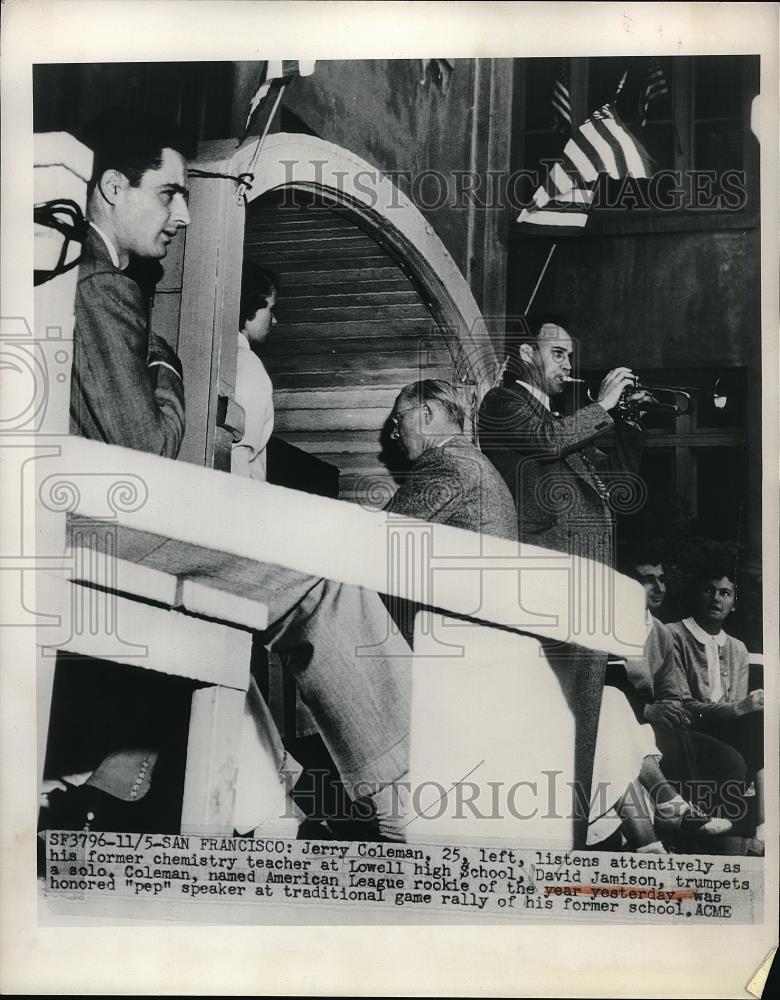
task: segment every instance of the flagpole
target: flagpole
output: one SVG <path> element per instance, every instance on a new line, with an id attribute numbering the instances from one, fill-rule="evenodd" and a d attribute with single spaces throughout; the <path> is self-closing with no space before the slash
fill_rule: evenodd
<path id="1" fill-rule="evenodd" d="M 538 279 L 524 311 L 522 321 L 526 334 L 530 335 L 527 323 L 525 319 L 530 309 L 557 246 L 557 243 L 553 243 Z M 509 362 L 509 356 L 508 353 L 505 359 L 497 374 L 494 384 L 494 386 L 498 386 L 501 382 Z"/>
<path id="2" fill-rule="evenodd" d="M 282 83 L 274 100 L 273 106 L 268 116 L 258 140 L 252 159 L 246 173 L 252 174 L 263 144 L 268 134 L 270 127 L 281 102 L 287 84 Z M 237 196 L 240 204 L 242 197 L 245 195 L 246 187 L 245 185 L 238 188 Z"/>
<path id="3" fill-rule="evenodd" d="M 551 259 L 557 247 L 557 243 L 553 243 L 541 272 L 524 311 L 523 316 L 527 316 L 548 267 Z"/>

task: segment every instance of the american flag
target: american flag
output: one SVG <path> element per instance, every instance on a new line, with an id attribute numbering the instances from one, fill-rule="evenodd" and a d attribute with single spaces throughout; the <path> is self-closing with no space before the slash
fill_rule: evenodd
<path id="1" fill-rule="evenodd" d="M 563 228 L 581 228 L 585 226 L 599 175 L 603 173 L 616 180 L 630 176 L 647 179 L 651 174 L 651 160 L 641 143 L 631 134 L 617 114 L 613 105 L 607 104 L 593 113 L 580 127 L 566 144 L 559 160 L 555 162 L 544 185 L 538 188 L 533 197 L 533 204 L 521 212 L 517 222 L 538 232 L 548 229 L 559 232 Z"/>
<path id="2" fill-rule="evenodd" d="M 261 84 L 251 100 L 246 125 L 247 130 L 258 107 L 268 93 L 274 80 L 287 81 L 295 76 L 307 77 L 313 74 L 316 65 L 316 61 L 284 60 L 273 60 L 267 62 Z"/>
<path id="3" fill-rule="evenodd" d="M 571 99 L 569 85 L 568 60 L 561 60 L 559 72 L 554 84 L 551 100 L 553 112 L 555 130 L 564 132 L 571 129 Z"/>
<path id="4" fill-rule="evenodd" d="M 667 82 L 661 66 L 657 59 L 652 58 L 649 63 L 646 83 L 640 99 L 640 113 L 642 117 L 641 126 L 645 126 L 649 107 L 652 101 L 664 95 L 668 94 L 669 90 Z"/>

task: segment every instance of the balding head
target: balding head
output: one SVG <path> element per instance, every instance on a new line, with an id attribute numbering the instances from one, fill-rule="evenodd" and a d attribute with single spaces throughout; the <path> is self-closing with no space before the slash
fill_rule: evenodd
<path id="1" fill-rule="evenodd" d="M 448 439 L 463 434 L 465 419 L 465 411 L 454 386 L 442 380 L 426 379 L 408 385 L 402 389 L 396 400 L 391 417 L 391 437 L 397 441 L 400 449 L 410 461 L 416 461 L 424 451 Z"/>

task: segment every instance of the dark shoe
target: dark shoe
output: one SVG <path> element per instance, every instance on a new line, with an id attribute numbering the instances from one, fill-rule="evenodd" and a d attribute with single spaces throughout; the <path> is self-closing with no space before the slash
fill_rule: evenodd
<path id="1" fill-rule="evenodd" d="M 656 816 L 654 820 L 654 827 L 666 835 L 675 834 L 689 836 L 699 832 L 702 828 L 714 818 L 710 815 L 704 812 L 695 805 L 690 805 L 689 809 L 683 814 L 670 817 Z"/>
<path id="2" fill-rule="evenodd" d="M 85 830 L 103 832 L 161 832 L 161 817 L 165 814 L 164 803 L 159 800 L 168 798 L 168 792 L 163 783 L 154 794 L 151 781 L 158 758 L 157 751 L 141 750 L 130 750 L 113 753 L 106 757 L 85 783 L 77 786 L 63 782 L 65 789 L 56 788 L 48 793 L 48 805 L 40 811 L 39 830 Z"/>

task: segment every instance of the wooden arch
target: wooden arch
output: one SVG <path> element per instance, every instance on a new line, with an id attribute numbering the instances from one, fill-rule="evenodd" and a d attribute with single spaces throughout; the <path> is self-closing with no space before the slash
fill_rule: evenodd
<path id="1" fill-rule="evenodd" d="M 207 143 L 201 147 L 197 161 L 191 165 L 191 224 L 187 232 L 181 267 L 178 349 L 188 376 L 188 428 L 180 458 L 224 469 L 230 441 L 227 429 L 217 427 L 218 410 L 224 411 L 235 385 L 235 343 L 244 239 L 245 204 L 280 187 L 327 193 L 336 204 L 350 209 L 372 236 L 403 264 L 424 298 L 449 347 L 460 379 L 476 384 L 479 398 L 494 383 L 499 364 L 482 316 L 468 284 L 441 240 L 415 205 L 379 170 L 346 149 L 308 135 L 278 133 L 267 137 L 259 151 L 256 137 L 236 148 L 233 140 Z M 251 174 L 251 187 L 242 186 L 240 177 Z"/>

